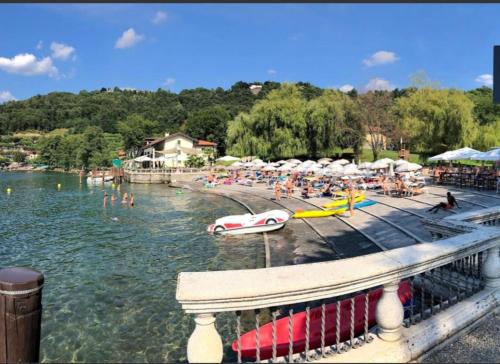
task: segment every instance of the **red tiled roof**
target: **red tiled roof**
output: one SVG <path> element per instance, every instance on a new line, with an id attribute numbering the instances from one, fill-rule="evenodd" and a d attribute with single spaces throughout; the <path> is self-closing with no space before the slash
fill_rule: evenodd
<path id="1" fill-rule="evenodd" d="M 198 140 L 197 143 L 198 146 L 217 146 L 217 143 L 212 142 L 203 140 Z"/>

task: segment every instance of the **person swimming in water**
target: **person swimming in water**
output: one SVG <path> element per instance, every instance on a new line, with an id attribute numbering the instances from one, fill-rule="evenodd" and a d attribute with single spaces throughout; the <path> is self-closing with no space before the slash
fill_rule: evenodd
<path id="1" fill-rule="evenodd" d="M 437 213 L 440 208 L 441 210 L 441 208 L 445 210 L 447 209 L 451 209 L 456 205 L 457 208 L 460 208 L 454 196 L 449 192 L 447 192 L 447 203 L 443 202 L 439 203 L 427 211 L 430 212 L 434 211 L 434 213 Z"/>
<path id="2" fill-rule="evenodd" d="M 114 193 L 113 194 L 112 192 L 111 197 L 110 199 L 112 204 L 114 204 L 116 201 L 116 197 Z"/>
<path id="3" fill-rule="evenodd" d="M 130 195 L 130 201 L 129 205 L 130 207 L 134 207 L 135 203 L 134 198 L 134 196 L 132 192 Z"/>
<path id="4" fill-rule="evenodd" d="M 108 195 L 107 192 L 104 192 L 103 207 L 106 207 L 107 205 L 107 199 Z"/>
<path id="5" fill-rule="evenodd" d="M 124 192 L 121 203 L 124 204 L 128 203 L 128 193 L 126 192 Z"/>

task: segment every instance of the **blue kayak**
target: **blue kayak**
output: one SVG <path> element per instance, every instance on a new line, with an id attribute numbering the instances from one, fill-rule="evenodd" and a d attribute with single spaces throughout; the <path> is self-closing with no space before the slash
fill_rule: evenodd
<path id="1" fill-rule="evenodd" d="M 377 203 L 376 201 L 370 200 L 363 200 L 363 201 L 355 203 L 354 206 L 355 209 L 357 209 L 373 205 Z M 346 205 L 339 206 L 336 208 L 344 208 L 348 207 L 347 203 Z"/>

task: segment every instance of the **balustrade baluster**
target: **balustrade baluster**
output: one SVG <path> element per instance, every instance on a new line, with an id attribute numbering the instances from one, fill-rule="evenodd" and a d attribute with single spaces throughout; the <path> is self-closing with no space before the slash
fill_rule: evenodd
<path id="1" fill-rule="evenodd" d="M 272 360 L 274 364 L 276 361 L 277 354 L 277 350 L 276 345 L 277 345 L 276 340 L 277 340 L 276 335 L 276 319 L 278 312 L 278 310 L 273 310 L 272 313 Z"/>
<path id="2" fill-rule="evenodd" d="M 369 334 L 368 327 L 369 329 L 369 290 L 365 290 L 365 297 L 364 316 L 364 343 L 368 343 L 372 341 L 372 339 Z"/>
<path id="3" fill-rule="evenodd" d="M 289 311 L 289 320 L 288 324 L 289 330 L 289 352 L 288 357 L 289 355 L 289 362 L 293 362 L 293 308 L 290 308 Z"/>
<path id="4" fill-rule="evenodd" d="M 421 274 L 421 284 L 420 289 L 421 295 L 420 300 L 421 298 L 421 306 L 420 321 L 423 321 L 425 318 L 425 272 Z"/>
<path id="5" fill-rule="evenodd" d="M 336 305 L 336 352 L 340 354 L 341 352 L 342 354 L 342 349 L 340 346 L 340 315 L 341 307 L 340 300 L 337 300 Z"/>
<path id="6" fill-rule="evenodd" d="M 414 277 L 411 277 L 410 280 L 410 291 L 411 295 L 410 308 L 410 325 L 414 325 L 415 324 L 414 309 L 415 301 L 415 297 L 414 292 L 415 294 L 414 285 Z"/>
<path id="7" fill-rule="evenodd" d="M 242 362 L 241 353 L 241 311 L 236 311 L 236 324 L 237 344 L 237 357 L 238 363 L 241 363 Z"/>
<path id="8" fill-rule="evenodd" d="M 310 331 L 310 307 L 308 304 L 306 307 L 306 316 L 305 335 L 305 361 L 309 361 L 309 356 L 308 351 L 309 351 Z"/>
<path id="9" fill-rule="evenodd" d="M 430 316 L 434 315 L 435 314 L 434 305 L 434 290 L 435 286 L 434 281 L 434 269 L 431 269 L 429 273 L 430 289 Z"/>
<path id="10" fill-rule="evenodd" d="M 353 295 L 350 300 L 350 340 L 349 349 L 357 347 L 356 346 L 354 343 L 355 314 L 355 299 Z"/>
<path id="11" fill-rule="evenodd" d="M 255 325 L 256 345 L 256 362 L 260 362 L 260 331 L 259 326 L 260 310 L 256 309 L 258 310 L 255 310 Z"/>
<path id="12" fill-rule="evenodd" d="M 326 306 L 324 302 L 322 302 L 321 307 L 321 356 L 324 357 L 325 355 L 325 336 L 326 316 Z"/>

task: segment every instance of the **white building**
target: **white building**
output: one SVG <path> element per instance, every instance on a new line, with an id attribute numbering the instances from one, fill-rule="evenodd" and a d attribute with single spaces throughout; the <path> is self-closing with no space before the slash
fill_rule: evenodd
<path id="1" fill-rule="evenodd" d="M 146 139 L 146 144 L 143 146 L 141 154 L 149 156 L 151 158 L 157 159 L 161 157 L 165 157 L 164 167 L 185 167 L 185 161 L 192 155 L 201 156 L 207 163 L 209 156 L 215 156 L 217 143 L 196 139 L 182 133 L 175 133 L 171 135 L 169 133 L 165 133 L 165 137 L 151 141 L 150 139 Z"/>

